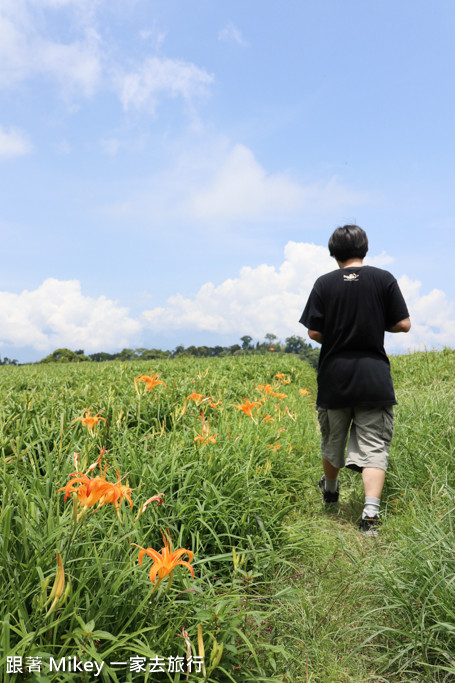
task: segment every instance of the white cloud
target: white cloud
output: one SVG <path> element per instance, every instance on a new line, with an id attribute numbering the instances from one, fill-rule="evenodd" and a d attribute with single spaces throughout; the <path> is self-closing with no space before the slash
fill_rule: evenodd
<path id="1" fill-rule="evenodd" d="M 230 42 L 234 42 L 242 46 L 248 46 L 248 44 L 243 38 L 241 31 L 230 21 L 218 34 L 218 39 L 224 41 Z"/>
<path id="2" fill-rule="evenodd" d="M 40 351 L 47 351 L 62 347 L 83 348 L 89 352 L 121 348 L 129 345 L 136 340 L 141 330 L 141 323 L 128 316 L 128 309 L 103 296 L 94 298 L 82 295 L 80 283 L 76 280 L 64 281 L 48 278 L 34 291 L 25 290 L 19 294 L 4 292 L 0 293 L 0 344 L 12 346 L 31 346 Z"/>
<path id="3" fill-rule="evenodd" d="M 154 50 L 159 51 L 164 43 L 166 36 L 166 32 L 161 32 L 154 28 L 152 29 L 144 29 L 139 32 L 139 35 L 142 40 L 150 43 Z"/>
<path id="4" fill-rule="evenodd" d="M 336 209 L 341 210 L 348 206 L 363 204 L 369 200 L 368 195 L 341 186 L 335 176 L 326 182 L 320 182 L 304 185 L 294 180 L 286 173 L 268 174 L 255 158 L 251 150 L 237 143 L 229 152 L 204 188 L 195 193 L 189 200 L 189 210 L 198 219 L 214 221 L 214 219 L 231 220 L 271 219 L 283 214 L 301 211 L 316 213 Z"/>
<path id="5" fill-rule="evenodd" d="M 285 172 L 270 172 L 260 164 L 250 149 L 240 144 L 234 144 L 220 136 L 212 136 L 204 141 L 197 137 L 198 146 L 191 140 L 179 141 L 179 145 L 169 146 L 169 165 L 148 179 L 146 187 L 141 183 L 139 191 L 120 196 L 115 204 L 103 207 L 103 211 L 113 217 L 118 216 L 145 217 L 149 220 L 177 220 L 181 223 L 191 222 L 191 229 L 205 231 L 207 227 L 232 230 L 236 222 L 242 229 L 245 223 L 254 224 L 262 229 L 266 225 L 279 225 L 285 228 L 287 220 L 297 218 L 301 223 L 315 216 L 330 216 L 343 214 L 348 208 L 356 207 L 377 200 L 373 195 L 342 185 L 335 177 L 305 184 Z M 104 152 L 115 153 L 115 145 L 103 144 Z"/>
<path id="6" fill-rule="evenodd" d="M 31 77 L 42 75 L 52 78 L 58 82 L 65 96 L 75 93 L 91 96 L 100 82 L 102 71 L 102 60 L 99 36 L 86 17 L 81 23 L 80 39 L 67 43 L 52 40 L 45 36 L 43 19 L 37 20 L 32 10 L 44 4 L 58 8 L 71 3 L 67 2 L 40 3 L 36 5 L 18 0 L 17 3 L 5 2 L 0 6 L 0 86 L 11 87 Z M 81 12 L 83 8 L 88 8 L 88 3 L 73 2 Z"/>
<path id="7" fill-rule="evenodd" d="M 101 55 L 99 47 L 100 39 L 97 33 L 93 30 L 87 30 L 83 39 L 69 44 L 65 44 L 42 40 L 37 40 L 33 47 L 34 57 L 37 61 L 37 66 L 40 71 L 51 76 L 57 80 L 65 96 L 82 93 L 85 97 L 93 95 L 101 81 L 102 73 Z"/>
<path id="8" fill-rule="evenodd" d="M 96 0 L 32 0 L 31 4 L 37 6 L 54 8 L 59 9 L 63 7 L 70 6 L 75 6 L 84 8 L 90 5 L 93 5 Z"/>
<path id="9" fill-rule="evenodd" d="M 412 327 L 410 332 L 405 335 L 401 334 L 387 335 L 390 343 L 402 350 L 411 349 L 429 349 L 444 346 L 455 346 L 455 308 L 454 303 L 448 301 L 444 292 L 438 289 L 433 289 L 427 294 L 421 294 L 421 282 L 411 280 L 404 274 L 398 281 L 402 292 L 407 303 L 410 314 Z"/>
<path id="10" fill-rule="evenodd" d="M 203 69 L 190 62 L 160 57 L 152 57 L 128 69 L 121 64 L 122 56 L 109 40 L 103 41 L 97 29 L 96 10 L 101 1 L 93 0 L 0 0 L 0 87 L 11 88 L 40 75 L 56 83 L 63 98 L 70 101 L 76 98 L 93 96 L 101 87 L 114 91 L 125 110 L 144 108 L 149 112 L 154 113 L 161 98 L 182 98 L 197 124 L 197 120 L 192 109 L 193 98 L 205 94 L 213 81 L 213 76 Z M 52 16 L 57 12 L 63 14 L 74 38 L 65 42 L 52 36 L 53 26 Z M 155 30 L 145 30 L 141 32 L 142 39 L 155 42 L 155 51 L 160 49 L 165 36 Z"/>
<path id="11" fill-rule="evenodd" d="M 369 265 L 381 268 L 394 262 L 395 259 L 384 251 L 382 251 L 379 255 L 373 256 L 368 255 L 365 259 L 365 265 Z"/>
<path id="12" fill-rule="evenodd" d="M 49 277 L 35 290 L 15 294 L 8 292 L 0 292 L 0 345 L 19 347 L 32 347 L 44 353 L 60 347 L 82 348 L 89 352 L 141 345 L 148 331 L 167 334 L 182 330 L 189 336 L 195 331 L 238 337 L 246 333 L 258 340 L 270 332 L 282 339 L 295 334 L 306 338 L 306 331 L 298 322 L 314 282 L 319 275 L 334 269 L 335 263 L 325 247 L 306 243 L 288 242 L 284 250 L 284 260 L 278 268 L 264 264 L 254 267 L 243 267 L 237 278 L 230 278 L 218 285 L 207 281 L 192 298 L 177 294 L 169 298 L 164 306 L 145 311 L 137 318 L 131 317 L 127 308 L 104 296 L 94 298 L 83 294 L 78 280 L 60 281 Z M 413 327 L 409 334 L 386 334 L 387 351 L 405 351 L 409 349 L 455 346 L 455 310 L 442 291 L 435 289 L 427 294 L 421 294 L 421 283 L 402 276 L 399 283 L 409 308 Z"/>
<path id="13" fill-rule="evenodd" d="M 298 322 L 315 279 L 322 274 L 334 269 L 336 264 L 330 257 L 326 248 L 312 244 L 288 242 L 284 251 L 284 260 L 279 268 L 263 264 L 255 268 L 244 267 L 237 278 L 227 280 L 217 286 L 210 282 L 204 284 L 193 298 L 186 298 L 179 294 L 169 298 L 165 306 L 146 311 L 142 315 L 145 326 L 156 332 L 168 330 L 194 330 L 233 335 L 248 334 L 257 339 L 269 332 L 276 334 L 282 339 L 295 333 L 306 338 L 306 331 Z M 448 302 L 444 293 L 438 289 L 424 295 L 420 293 L 421 283 L 403 276 L 399 281 L 410 311 L 413 328 L 410 334 L 387 334 L 386 347 L 391 350 L 449 345 L 455 346 L 455 322 L 454 305 Z"/>
<path id="14" fill-rule="evenodd" d="M 205 94 L 214 77 L 203 69 L 190 62 L 160 57 L 152 57 L 130 68 L 121 65 L 122 56 L 109 39 L 103 41 L 97 27 L 96 11 L 101 0 L 0 0 L 0 87 L 11 88 L 38 76 L 43 76 L 57 84 L 61 95 L 67 100 L 83 97 L 91 97 L 102 87 L 114 90 L 125 110 L 144 108 L 154 113 L 160 98 L 183 98 L 193 116 L 192 103 L 195 97 Z M 58 12 L 62 14 L 74 37 L 66 41 L 52 35 L 55 31 L 53 15 Z M 159 50 L 165 37 L 161 32 L 144 30 L 140 33 L 144 40 L 154 40 L 154 50 Z"/>
<path id="15" fill-rule="evenodd" d="M 28 55 L 29 51 L 28 41 L 25 32 L 25 26 L 21 31 L 16 25 L 19 21 L 19 17 L 15 15 L 14 20 L 6 13 L 5 8 L 0 8 L 0 85 L 7 86 L 23 79 L 30 68 Z M 21 16 L 22 21 L 19 23 L 25 23 L 25 17 Z"/>
<path id="16" fill-rule="evenodd" d="M 144 324 L 156 331 L 168 329 L 186 329 L 205 330 L 217 333 L 243 333 L 258 338 L 269 332 L 282 336 L 305 332 L 299 328 L 298 321 L 314 280 L 322 273 L 333 269 L 335 263 L 329 256 L 326 248 L 312 244 L 289 242 L 284 251 L 285 259 L 279 269 L 264 264 L 254 268 L 244 267 L 237 278 L 227 280 L 217 286 L 210 282 L 203 285 L 193 299 L 185 298 L 179 294 L 170 298 L 165 307 L 143 312 Z"/>
<path id="17" fill-rule="evenodd" d="M 13 128 L 8 131 L 0 126 L 0 160 L 28 155 L 33 151 L 33 147 L 31 143 L 23 132 L 17 129 Z"/>
<path id="18" fill-rule="evenodd" d="M 118 71 L 114 77 L 114 85 L 125 110 L 145 107 L 153 113 L 157 106 L 158 96 L 165 95 L 169 97 L 181 97 L 186 101 L 190 102 L 194 96 L 203 94 L 208 86 L 213 82 L 213 76 L 190 62 L 165 58 L 153 57 L 145 61 L 131 72 Z"/>

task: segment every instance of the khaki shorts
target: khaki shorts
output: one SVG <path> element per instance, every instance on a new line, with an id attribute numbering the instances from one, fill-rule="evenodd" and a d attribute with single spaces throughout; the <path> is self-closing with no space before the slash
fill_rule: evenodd
<path id="1" fill-rule="evenodd" d="M 321 447 L 322 457 L 327 460 L 336 468 L 348 467 L 357 471 L 362 471 L 364 467 L 369 467 L 387 470 L 390 444 L 393 436 L 393 406 L 388 406 L 371 408 L 357 407 L 338 409 L 328 409 L 318 408 L 318 417 L 321 434 Z M 345 461 L 345 451 L 347 444 L 347 452 Z"/>

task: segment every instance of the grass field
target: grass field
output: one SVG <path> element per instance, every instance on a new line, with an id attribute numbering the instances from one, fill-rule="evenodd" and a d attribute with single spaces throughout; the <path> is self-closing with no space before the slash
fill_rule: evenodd
<path id="1" fill-rule="evenodd" d="M 291 354 L 209 359 L 180 358 L 153 363 L 95 363 L 0 368 L 0 431 L 2 498 L 0 515 L 1 605 L 0 679 L 7 681 L 232 681 L 343 682 L 347 681 L 455 681 L 455 542 L 453 526 L 454 498 L 455 352 L 447 350 L 391 358 L 398 401 L 389 472 L 383 497 L 383 522 L 380 539 L 364 539 L 356 530 L 364 501 L 360 477 L 353 472 L 342 472 L 339 508 L 327 513 L 315 487 L 320 475 L 319 439 L 315 409 L 316 380 L 313 368 Z M 181 551 L 168 558 L 168 546 Z"/>

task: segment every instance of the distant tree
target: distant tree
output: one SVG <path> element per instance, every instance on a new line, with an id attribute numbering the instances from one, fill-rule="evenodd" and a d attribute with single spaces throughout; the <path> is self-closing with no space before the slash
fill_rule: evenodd
<path id="1" fill-rule="evenodd" d="M 272 351 L 282 351 L 282 347 L 279 338 L 275 334 L 267 333 L 264 338 L 265 338 L 265 343 L 262 345 L 266 351 L 274 350 Z"/>
<path id="2" fill-rule="evenodd" d="M 124 361 L 133 360 L 136 358 L 136 354 L 134 350 L 128 348 L 124 348 L 118 355 L 117 353 L 117 359 L 121 361 Z"/>
<path id="3" fill-rule="evenodd" d="M 93 354 L 90 354 L 89 358 L 93 361 L 98 362 L 111 361 L 116 359 L 116 354 L 111 354 L 104 352 L 98 352 Z"/>
<path id="4" fill-rule="evenodd" d="M 159 349 L 137 349 L 136 352 L 142 351 L 139 357 L 142 360 L 152 360 L 160 358 L 164 358 L 168 357 L 169 353 L 168 351 L 164 351 Z"/>
<path id="5" fill-rule="evenodd" d="M 183 345 L 179 345 L 170 353 L 170 357 L 174 357 L 182 354 L 185 352 L 185 348 Z"/>
<path id="6" fill-rule="evenodd" d="M 240 345 L 236 344 L 229 346 L 228 348 L 229 354 L 234 354 L 237 350 L 241 350 L 241 349 Z"/>
<path id="7" fill-rule="evenodd" d="M 308 361 L 313 367 L 317 368 L 319 357 L 319 349 L 313 348 L 310 344 L 306 343 L 304 339 L 299 336 L 294 335 L 286 339 L 285 353 L 291 353 L 298 354 L 302 358 Z"/>
<path id="8" fill-rule="evenodd" d="M 242 350 L 246 351 L 251 349 L 253 348 L 251 344 L 252 340 L 253 341 L 252 337 L 248 335 L 244 335 L 244 336 L 240 338 L 242 342 Z"/>
<path id="9" fill-rule="evenodd" d="M 287 338 L 286 339 L 285 353 L 294 353 L 299 354 L 307 345 L 303 338 L 299 336 L 294 335 Z"/>
<path id="10" fill-rule="evenodd" d="M 38 362 L 43 363 L 57 363 L 78 362 L 87 361 L 90 359 L 85 356 L 66 348 L 61 348 L 56 350 Z"/>
<path id="11" fill-rule="evenodd" d="M 319 359 L 320 352 L 318 348 L 314 348 L 309 344 L 304 341 L 300 336 L 291 336 L 286 339 L 286 343 L 285 352 L 297 354 L 303 359 L 307 360 L 314 368 L 317 368 Z"/>
<path id="12" fill-rule="evenodd" d="M 3 362 L 0 357 L 0 365 L 17 365 L 19 364 L 17 360 L 15 359 L 11 359 L 7 357 L 4 357 Z"/>

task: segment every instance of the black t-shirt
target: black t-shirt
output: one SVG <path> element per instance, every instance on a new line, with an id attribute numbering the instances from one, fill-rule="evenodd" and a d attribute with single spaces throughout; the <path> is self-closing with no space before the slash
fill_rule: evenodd
<path id="1" fill-rule="evenodd" d="M 323 408 L 340 408 L 352 406 L 384 406 L 396 404 L 389 363 L 384 347 L 384 331 L 410 315 L 395 277 L 387 271 L 370 266 L 339 269 L 322 276 L 316 281 L 300 320 L 305 327 L 322 333 L 323 337 L 318 369 L 318 388 L 317 405 Z"/>

